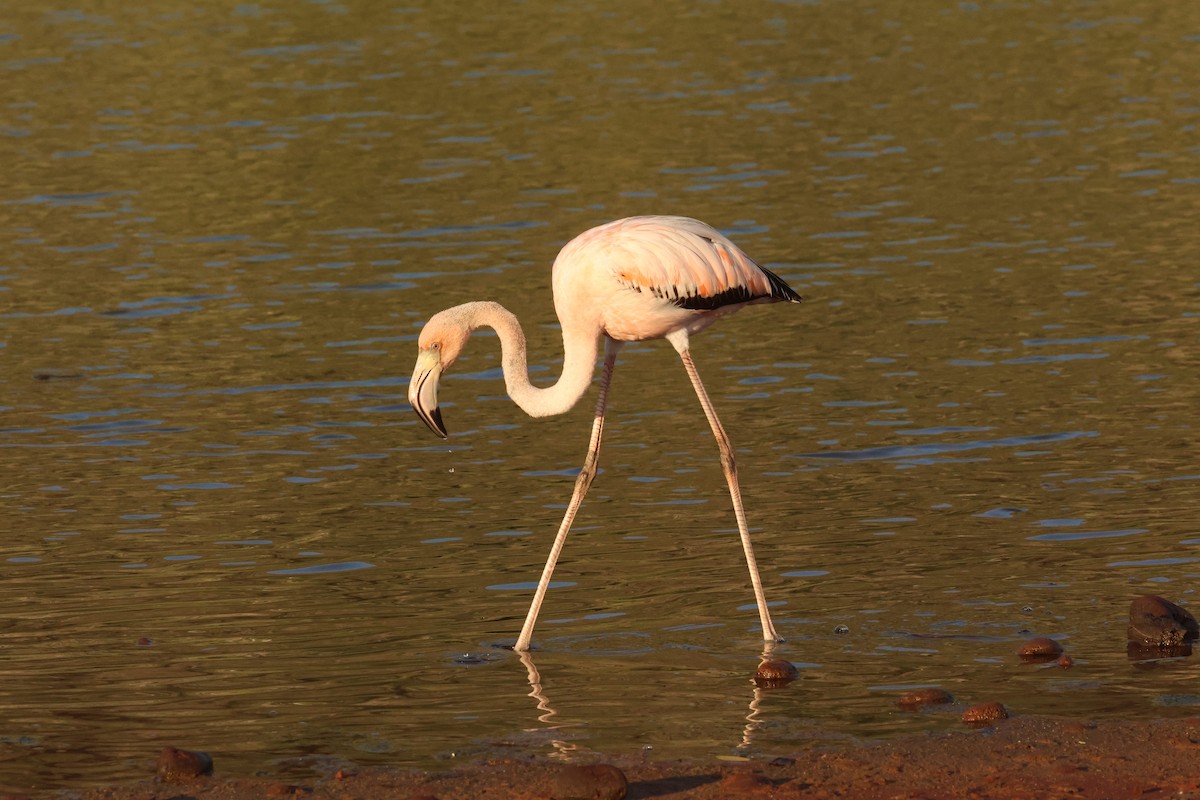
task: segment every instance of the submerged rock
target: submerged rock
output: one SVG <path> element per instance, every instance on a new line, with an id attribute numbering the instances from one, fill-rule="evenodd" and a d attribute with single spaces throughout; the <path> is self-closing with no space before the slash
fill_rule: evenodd
<path id="1" fill-rule="evenodd" d="M 987 702 L 970 706 L 962 713 L 962 721 L 968 725 L 983 726 L 1002 719 L 1007 719 L 1009 715 L 1006 708 L 1000 702 Z"/>
<path id="2" fill-rule="evenodd" d="M 757 668 L 753 681 L 759 686 L 765 688 L 781 688 L 787 685 L 798 677 L 798 670 L 791 662 L 781 659 L 764 659 Z"/>
<path id="3" fill-rule="evenodd" d="M 1040 662 L 1054 660 L 1063 654 L 1063 647 L 1055 640 L 1044 637 L 1036 637 L 1026 642 L 1018 651 L 1018 655 L 1023 661 L 1032 662 Z"/>
<path id="4" fill-rule="evenodd" d="M 1151 661 L 1168 658 L 1184 658 L 1192 655 L 1193 649 L 1190 642 L 1172 646 L 1162 646 L 1148 645 L 1130 640 L 1127 644 L 1127 654 L 1130 659 L 1137 661 Z"/>
<path id="5" fill-rule="evenodd" d="M 896 702 L 904 710 L 914 710 L 927 705 L 949 704 L 954 702 L 953 696 L 945 690 L 937 688 L 924 688 L 904 692 Z"/>
<path id="6" fill-rule="evenodd" d="M 1200 625 L 1190 612 L 1163 597 L 1155 595 L 1142 595 L 1130 602 L 1128 636 L 1130 644 L 1142 647 L 1176 648 L 1185 647 L 1200 635 Z"/>

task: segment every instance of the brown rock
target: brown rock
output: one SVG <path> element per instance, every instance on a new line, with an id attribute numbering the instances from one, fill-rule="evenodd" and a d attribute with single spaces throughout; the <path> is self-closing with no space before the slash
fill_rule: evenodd
<path id="1" fill-rule="evenodd" d="M 1062 722 L 1061 729 L 1066 733 L 1074 735 L 1080 735 L 1096 729 L 1097 727 L 1096 723 L 1088 721 L 1078 721 L 1073 720 Z"/>
<path id="2" fill-rule="evenodd" d="M 773 789 L 773 783 L 760 774 L 745 770 L 739 770 L 728 773 L 719 783 L 719 787 L 724 797 L 745 797 L 768 790 Z"/>
<path id="3" fill-rule="evenodd" d="M 1130 642 L 1142 646 L 1171 648 L 1183 646 L 1200 636 L 1200 626 L 1194 616 L 1186 610 L 1161 596 L 1153 595 L 1144 595 L 1136 598 L 1130 603 L 1128 637 Z"/>
<path id="4" fill-rule="evenodd" d="M 168 746 L 163 748 L 158 759 L 157 776 L 161 781 L 170 782 L 191 781 L 202 777 L 211 775 L 213 770 L 213 761 L 210 755 L 205 752 L 183 750 Z"/>
<path id="5" fill-rule="evenodd" d="M 1018 656 L 1025 662 L 1042 662 L 1056 659 L 1063 654 L 1063 648 L 1057 641 L 1044 637 L 1036 637 L 1026 642 L 1018 651 Z"/>
<path id="6" fill-rule="evenodd" d="M 765 688 L 781 688 L 789 684 L 798 677 L 798 670 L 791 662 L 780 659 L 764 659 L 757 668 L 753 681 L 759 686 Z"/>
<path id="7" fill-rule="evenodd" d="M 898 698 L 897 703 L 902 709 L 913 710 L 928 705 L 948 704 L 954 702 L 953 696 L 947 691 L 937 688 L 924 688 L 905 692 Z"/>
<path id="8" fill-rule="evenodd" d="M 623 772 L 615 766 L 604 764 L 592 765 L 568 765 L 560 768 L 552 779 L 552 799 L 557 800 L 624 800 L 628 789 L 628 782 Z"/>
<path id="9" fill-rule="evenodd" d="M 962 722 L 971 725 L 986 725 L 999 720 L 1008 718 L 1009 714 L 1004 706 L 997 702 L 988 702 L 970 706 L 962 713 Z"/>

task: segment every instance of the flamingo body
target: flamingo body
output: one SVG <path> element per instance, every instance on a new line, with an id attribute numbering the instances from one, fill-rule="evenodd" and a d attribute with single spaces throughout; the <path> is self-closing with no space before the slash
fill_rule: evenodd
<path id="1" fill-rule="evenodd" d="M 470 302 L 435 314 L 419 334 L 419 355 L 408 392 L 410 404 L 427 426 L 444 439 L 447 435 L 436 400 L 440 376 L 454 364 L 474 329 L 485 325 L 495 329 L 502 345 L 502 363 L 508 395 L 526 412 L 535 417 L 563 413 L 575 405 L 591 384 L 600 340 L 605 341 L 605 359 L 588 453 L 514 649 L 528 650 L 534 626 L 554 568 L 577 511 L 595 475 L 609 388 L 617 354 L 624 342 L 666 338 L 678 352 L 718 444 L 756 599 L 764 640 L 779 641 L 769 616 L 743 509 L 732 447 L 690 357 L 689 338 L 721 317 L 753 303 L 800 302 L 801 297 L 778 276 L 755 263 L 729 239 L 706 224 L 690 218 L 673 216 L 640 216 L 614 221 L 586 231 L 567 244 L 555 260 L 552 279 L 555 309 L 561 323 L 564 346 L 563 371 L 558 381 L 550 387 L 533 387 L 528 378 L 525 338 L 517 319 L 499 304 L 485 301 Z"/>
<path id="2" fill-rule="evenodd" d="M 800 297 L 775 275 L 754 262 L 730 240 L 706 224 L 687 217 L 639 216 L 610 222 L 581 234 L 563 248 L 553 266 L 553 286 L 556 310 L 562 324 L 586 325 L 617 341 L 639 341 L 662 338 L 679 329 L 696 334 L 719 318 L 753 302 L 800 301 Z"/>

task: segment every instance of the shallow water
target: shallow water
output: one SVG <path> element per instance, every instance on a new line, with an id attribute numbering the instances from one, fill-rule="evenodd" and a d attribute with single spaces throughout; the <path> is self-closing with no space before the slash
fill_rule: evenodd
<path id="1" fill-rule="evenodd" d="M 156 3 L 152 12 L 83 0 L 71 9 L 25 2 L 0 25 L 5 115 L 0 121 L 0 338 L 0 503 L 7 533 L 0 548 L 0 788 L 29 791 L 144 777 L 164 744 L 211 750 L 221 772 L 311 775 L 338 761 L 430 766 L 481 753 L 613 751 L 696 757 L 787 753 L 814 741 L 958 727 L 955 715 L 898 713 L 893 697 L 905 687 L 942 685 L 963 701 L 1000 700 L 1016 712 L 1136 716 L 1196 712 L 1196 657 L 1145 663 L 1125 656 L 1124 617 L 1131 596 L 1155 592 L 1191 604 L 1200 556 L 1197 445 L 1200 181 L 1200 22 L 1188 4 L 686 3 Z M 535 381 L 553 381 L 562 360 L 547 278 L 556 249 L 590 225 L 635 213 L 685 213 L 712 222 L 807 297 L 804 306 L 750 308 L 694 340 L 695 359 L 734 441 L 772 614 L 802 677 L 787 690 L 756 691 L 750 682 L 762 646 L 714 444 L 675 355 L 663 342 L 627 347 L 616 374 L 600 474 L 565 551 L 528 659 L 502 648 L 514 640 L 587 441 L 591 399 L 564 417 L 532 421 L 505 399 L 495 339 L 478 336 L 442 387 L 449 442 L 432 438 L 404 401 L 418 329 L 433 311 L 470 298 L 497 298 L 525 321 Z M 1058 637 L 1077 663 L 1072 670 L 1021 665 L 1012 654 L 1031 635 Z"/>

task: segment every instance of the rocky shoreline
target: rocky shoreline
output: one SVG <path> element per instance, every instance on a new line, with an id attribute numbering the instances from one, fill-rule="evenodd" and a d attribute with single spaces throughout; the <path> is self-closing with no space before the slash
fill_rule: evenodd
<path id="1" fill-rule="evenodd" d="M 384 768 L 343 769 L 310 783 L 296 784 L 261 778 L 243 778 L 206 774 L 189 776 L 174 768 L 142 783 L 56 795 L 87 800 L 245 800 L 274 797 L 325 800 L 475 800 L 479 798 L 511 798 L 515 800 L 612 800 L 646 798 L 713 800 L 720 798 L 856 798 L 867 800 L 890 798 L 1043 798 L 1084 797 L 1094 800 L 1137 798 L 1200 798 L 1200 718 L 1129 721 L 1084 721 L 1020 716 L 993 722 L 990 726 L 937 734 L 916 735 L 878 743 L 815 747 L 770 760 L 654 762 L 631 756 L 617 756 L 573 764 L 531 758 L 485 761 L 446 771 L 395 770 Z"/>
<path id="2" fill-rule="evenodd" d="M 55 794 L 73 800 L 246 800 L 265 797 L 313 798 L 317 800 L 473 800 L 477 798 L 511 798 L 515 800 L 621 800 L 625 798 L 687 798 L 693 800 L 727 798 L 1038 798 L 1079 796 L 1097 800 L 1108 798 L 1200 798 L 1200 718 L 1086 721 L 1038 716 L 1012 716 L 1004 706 L 990 701 L 954 709 L 954 698 L 943 689 L 927 688 L 905 692 L 896 703 L 907 712 L 940 705 L 959 713 L 965 728 L 953 732 L 913 735 L 879 742 L 810 745 L 784 757 L 654 762 L 641 755 L 582 756 L 577 763 L 530 757 L 482 761 L 446 771 L 402 770 L 383 767 L 343 768 L 306 784 L 222 775 L 210 754 L 167 747 L 160 752 L 155 775 L 139 783 Z M 1145 594 L 1130 604 L 1128 644 L 1131 655 L 1147 658 L 1188 657 L 1200 629 L 1190 612 L 1162 597 Z M 1054 639 L 1032 638 L 1016 654 L 1021 660 L 1072 668 L 1073 660 Z M 753 678 L 760 687 L 782 689 L 798 677 L 794 664 L 765 657 Z M 5 795 L 0 800 L 24 800 L 25 795 Z"/>

